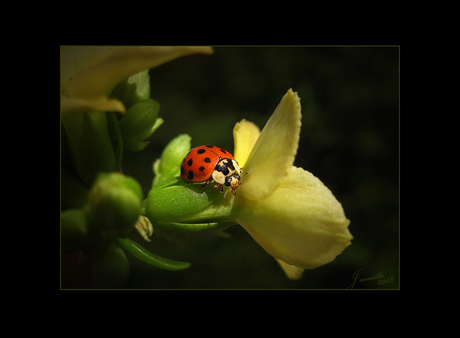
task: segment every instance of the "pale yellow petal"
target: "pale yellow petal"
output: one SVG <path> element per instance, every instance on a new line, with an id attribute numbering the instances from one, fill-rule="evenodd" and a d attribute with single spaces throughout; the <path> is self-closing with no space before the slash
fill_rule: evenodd
<path id="1" fill-rule="evenodd" d="M 61 47 L 61 94 L 64 94 L 71 99 L 84 99 L 91 103 L 93 98 L 97 102 L 108 95 L 115 86 L 130 76 L 146 69 L 153 68 L 182 56 L 199 53 L 204 54 L 213 54 L 213 49 L 209 47 L 100 47 L 70 47 Z"/>
<path id="2" fill-rule="evenodd" d="M 304 270 L 305 269 L 301 268 L 288 264 L 281 260 L 277 259 L 276 260 L 279 264 L 285 273 L 288 278 L 293 280 L 300 279 Z"/>
<path id="3" fill-rule="evenodd" d="M 252 200 L 260 200 L 270 195 L 279 184 L 281 179 L 285 176 L 289 168 L 293 165 L 298 146 L 301 123 L 301 113 L 300 100 L 297 94 L 290 89 L 284 96 L 263 129 L 253 148 L 245 165 L 244 171 L 248 173 L 239 189 L 238 193 L 245 198 Z"/>
<path id="4" fill-rule="evenodd" d="M 348 229 L 349 221 L 345 216 L 343 209 L 330 190 L 316 177 L 301 168 L 291 167 L 279 186 L 268 198 L 258 201 L 252 201 L 241 197 L 235 198 L 234 213 L 237 222 L 272 256 L 289 264 L 302 268 L 311 269 L 330 262 L 349 245 L 352 237 Z"/>
<path id="5" fill-rule="evenodd" d="M 233 155 L 236 160 L 241 168 L 245 166 L 247 159 L 250 153 L 260 134 L 260 130 L 258 126 L 253 123 L 244 119 L 239 122 L 237 122 L 233 130 L 234 144 L 234 151 Z"/>
<path id="6" fill-rule="evenodd" d="M 61 96 L 61 112 L 65 112 L 88 111 L 99 111 L 116 112 L 125 113 L 126 109 L 123 103 L 117 99 L 104 97 L 92 98 L 72 98 L 64 96 Z"/>
<path id="7" fill-rule="evenodd" d="M 68 88 L 70 81 L 71 83 L 75 79 L 77 71 L 91 65 L 99 63 L 111 53 L 120 48 L 120 46 L 61 46 L 60 51 L 60 82 L 63 87 Z"/>

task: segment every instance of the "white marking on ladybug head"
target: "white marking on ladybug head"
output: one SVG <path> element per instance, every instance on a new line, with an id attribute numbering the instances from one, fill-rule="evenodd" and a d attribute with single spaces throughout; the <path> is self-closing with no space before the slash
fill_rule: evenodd
<path id="1" fill-rule="evenodd" d="M 217 170 L 214 170 L 212 174 L 212 178 L 216 183 L 224 185 L 225 183 L 226 176 L 221 172 Z"/>

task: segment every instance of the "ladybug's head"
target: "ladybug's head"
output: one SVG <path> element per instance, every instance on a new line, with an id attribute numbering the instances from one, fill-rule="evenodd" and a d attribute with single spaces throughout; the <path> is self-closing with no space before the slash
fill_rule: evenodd
<path id="1" fill-rule="evenodd" d="M 233 193 L 235 189 L 236 190 L 241 183 L 241 178 L 239 174 L 235 173 L 231 175 L 226 177 L 225 181 L 225 185 L 231 187 Z"/>

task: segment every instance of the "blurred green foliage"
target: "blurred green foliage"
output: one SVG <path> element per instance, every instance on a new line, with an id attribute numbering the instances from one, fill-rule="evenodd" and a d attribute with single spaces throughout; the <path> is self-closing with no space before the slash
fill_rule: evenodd
<path id="1" fill-rule="evenodd" d="M 165 122 L 150 139 L 151 143 L 141 152 L 125 152 L 122 165 L 124 174 L 136 177 L 147 196 L 153 179 L 152 164 L 169 141 L 180 133 L 188 133 L 192 138 L 192 147 L 204 144 L 213 144 L 233 152 L 232 131 L 234 124 L 244 118 L 253 122 L 262 128 L 287 90 L 291 87 L 301 99 L 303 117 L 299 148 L 295 164 L 313 173 L 330 189 L 342 204 L 346 215 L 351 221 L 350 230 L 354 238 L 351 245 L 331 263 L 313 270 L 306 270 L 299 281 L 288 280 L 274 259 L 269 255 L 239 226 L 232 227 L 226 231 L 233 239 L 211 233 L 167 234 L 156 232 L 146 247 L 172 258 L 190 261 L 192 265 L 189 269 L 172 273 L 154 268 L 130 256 L 131 271 L 126 288 L 189 288 L 302 289 L 344 289 L 353 283 L 353 274 L 360 269 L 360 279 L 383 274 L 384 278 L 356 282 L 353 288 L 398 289 L 399 282 L 399 47 L 216 47 L 213 56 L 197 55 L 179 59 L 151 70 L 151 98 L 161 104 L 161 116 Z M 387 283 L 378 284 L 391 276 Z"/>

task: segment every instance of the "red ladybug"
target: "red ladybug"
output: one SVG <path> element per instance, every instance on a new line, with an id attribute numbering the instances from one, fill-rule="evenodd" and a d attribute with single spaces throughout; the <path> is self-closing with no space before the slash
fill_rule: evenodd
<path id="1" fill-rule="evenodd" d="M 185 157 L 181 164 L 181 178 L 185 179 L 188 183 L 192 183 L 204 182 L 203 188 L 214 180 L 214 187 L 222 193 L 224 185 L 229 187 L 233 194 L 236 195 L 235 191 L 241 183 L 241 170 L 237 162 L 233 157 L 231 153 L 219 147 L 215 146 L 203 145 L 192 149 Z M 224 196 L 228 193 L 228 189 Z"/>

